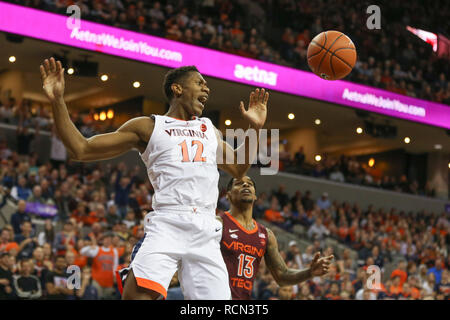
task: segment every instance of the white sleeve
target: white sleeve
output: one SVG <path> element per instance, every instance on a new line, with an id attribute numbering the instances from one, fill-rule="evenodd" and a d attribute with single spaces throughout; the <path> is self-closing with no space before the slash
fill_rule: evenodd
<path id="1" fill-rule="evenodd" d="M 81 255 L 83 255 L 92 258 L 96 257 L 99 251 L 99 247 L 97 246 L 84 246 L 80 251 Z"/>

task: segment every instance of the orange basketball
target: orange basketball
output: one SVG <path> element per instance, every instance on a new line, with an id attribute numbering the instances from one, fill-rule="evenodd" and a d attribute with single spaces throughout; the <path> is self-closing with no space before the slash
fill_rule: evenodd
<path id="1" fill-rule="evenodd" d="M 319 33 L 309 44 L 307 52 L 307 57 L 308 65 L 315 74 L 326 80 L 335 80 L 342 79 L 350 73 L 356 62 L 357 56 L 356 49 L 350 38 L 341 32 L 332 30 Z"/>

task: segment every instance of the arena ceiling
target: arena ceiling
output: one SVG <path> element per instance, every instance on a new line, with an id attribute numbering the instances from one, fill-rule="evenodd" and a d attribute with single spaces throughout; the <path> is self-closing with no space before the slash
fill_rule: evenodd
<path id="1" fill-rule="evenodd" d="M 99 75 L 106 73 L 109 77 L 109 81 L 103 82 L 98 78 L 78 77 L 66 75 L 66 101 L 71 109 L 86 109 L 103 107 L 138 96 L 143 96 L 151 100 L 161 102 L 165 101 L 162 91 L 161 84 L 167 68 L 101 54 L 27 38 L 21 43 L 11 43 L 3 33 L 0 37 L 0 72 L 13 69 L 22 71 L 25 77 L 26 87 L 24 97 L 39 101 L 48 102 L 41 89 L 39 70 L 40 63 L 54 54 L 63 55 L 63 50 L 67 51 L 67 58 L 82 60 L 87 54 L 90 61 L 99 62 Z M 271 92 L 267 124 L 268 128 L 290 129 L 297 128 L 309 128 L 317 131 L 321 152 L 356 154 L 364 154 L 402 148 L 409 152 L 415 153 L 434 152 L 436 143 L 442 146 L 441 152 L 450 153 L 450 140 L 445 129 L 415 123 L 371 113 L 376 122 L 387 123 L 398 127 L 398 135 L 396 139 L 386 139 L 374 138 L 366 134 L 356 135 L 355 128 L 363 125 L 363 120 L 356 115 L 355 109 L 277 92 Z M 206 77 L 211 93 L 207 108 L 211 110 L 219 110 L 221 129 L 225 128 L 224 122 L 226 118 L 232 121 L 231 128 L 247 127 L 241 118 L 238 108 L 240 100 L 247 102 L 252 87 L 213 78 Z M 17 60 L 14 64 L 8 63 L 8 57 L 12 55 L 16 56 Z M 410 144 L 405 144 L 402 139 L 408 135 L 412 140 Z M 137 89 L 132 86 L 133 81 L 140 81 L 142 85 Z M 295 118 L 291 121 L 286 117 L 290 113 L 295 113 Z M 321 119 L 321 125 L 314 124 L 315 119 Z"/>

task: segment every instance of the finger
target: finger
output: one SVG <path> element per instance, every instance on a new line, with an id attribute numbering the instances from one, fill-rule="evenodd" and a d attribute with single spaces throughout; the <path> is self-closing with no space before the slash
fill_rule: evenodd
<path id="1" fill-rule="evenodd" d="M 316 252 L 314 256 L 311 264 L 315 264 L 319 258 L 320 256 L 320 252 Z"/>
<path id="2" fill-rule="evenodd" d="M 40 65 L 39 70 L 40 68 L 41 79 L 44 80 L 47 76 L 45 69 L 43 65 Z"/>
<path id="3" fill-rule="evenodd" d="M 61 62 L 60 61 L 56 61 L 56 70 L 59 74 L 62 68 Z"/>
<path id="4" fill-rule="evenodd" d="M 242 114 L 246 113 L 245 112 L 245 108 L 243 100 L 242 102 L 241 100 L 239 108 Z"/>
<path id="5" fill-rule="evenodd" d="M 51 72 L 50 68 L 50 64 L 48 59 L 45 59 L 44 62 L 45 72 L 46 70 L 47 75 Z"/>
<path id="6" fill-rule="evenodd" d="M 51 72 L 54 72 L 52 73 L 56 72 L 56 63 L 54 58 L 52 56 L 50 59 L 50 66 Z"/>
<path id="7" fill-rule="evenodd" d="M 257 88 L 254 93 L 254 95 L 253 100 L 254 104 L 258 103 L 259 95 L 259 88 Z"/>
<path id="8" fill-rule="evenodd" d="M 263 87 L 260 92 L 259 99 L 258 97 L 259 102 L 263 102 L 264 94 L 265 94 L 265 90 Z"/>
<path id="9" fill-rule="evenodd" d="M 269 98 L 269 92 L 266 92 L 264 99 L 264 103 L 266 106 Z"/>
<path id="10" fill-rule="evenodd" d="M 255 93 L 253 90 L 250 94 L 249 101 L 249 107 L 253 105 L 254 103 L 254 99 Z"/>

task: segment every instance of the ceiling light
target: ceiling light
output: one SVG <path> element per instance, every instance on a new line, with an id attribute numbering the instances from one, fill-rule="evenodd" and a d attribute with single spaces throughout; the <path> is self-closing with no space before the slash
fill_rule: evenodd
<path id="1" fill-rule="evenodd" d="M 102 121 L 106 120 L 106 113 L 103 111 L 102 111 L 99 116 L 99 119 Z"/>
<path id="2" fill-rule="evenodd" d="M 358 127 L 356 130 L 357 134 L 362 134 L 363 130 L 361 127 Z"/>
<path id="3" fill-rule="evenodd" d="M 74 73 L 74 69 L 72 68 L 68 68 L 67 71 L 68 74 L 71 75 Z"/>
<path id="4" fill-rule="evenodd" d="M 440 144 L 435 144 L 434 146 L 434 150 L 435 149 L 439 150 L 442 149 L 442 145 Z"/>
<path id="5" fill-rule="evenodd" d="M 231 120 L 227 119 L 226 121 L 225 119 L 225 124 L 226 126 L 230 126 L 231 124 Z"/>
<path id="6" fill-rule="evenodd" d="M 316 155 L 315 157 L 315 161 L 320 162 L 322 158 L 320 155 Z"/>
<path id="7" fill-rule="evenodd" d="M 412 141 L 411 140 L 409 137 L 405 137 L 404 140 L 405 143 L 408 144 Z"/>
<path id="8" fill-rule="evenodd" d="M 108 75 L 105 74 L 101 76 L 101 80 L 103 81 L 107 81 L 108 79 Z"/>
<path id="9" fill-rule="evenodd" d="M 141 84 L 139 83 L 141 82 L 136 81 L 133 83 L 133 87 L 135 88 L 139 88 Z"/>
<path id="10" fill-rule="evenodd" d="M 114 111 L 112 110 L 108 110 L 106 115 L 108 119 L 112 119 L 114 116 Z"/>
<path id="11" fill-rule="evenodd" d="M 321 120 L 320 119 L 316 119 L 315 122 L 316 125 L 320 125 L 321 124 Z"/>
<path id="12" fill-rule="evenodd" d="M 288 115 L 288 119 L 293 120 L 295 117 L 296 116 L 292 113 L 289 113 Z"/>
<path id="13" fill-rule="evenodd" d="M 10 56 L 9 58 L 9 62 L 14 63 L 16 61 L 16 57 L 14 56 Z"/>
<path id="14" fill-rule="evenodd" d="M 374 158 L 370 158 L 368 162 L 369 167 L 373 167 L 375 163 L 375 159 Z"/>

